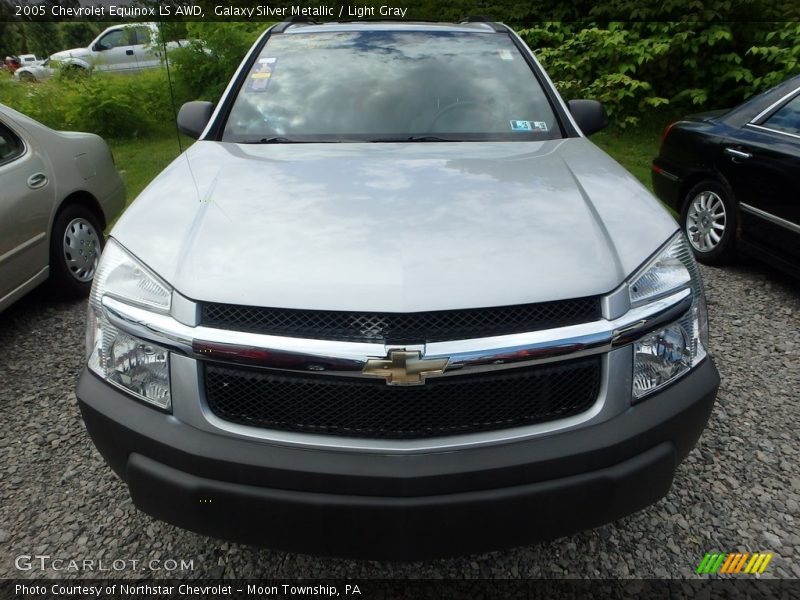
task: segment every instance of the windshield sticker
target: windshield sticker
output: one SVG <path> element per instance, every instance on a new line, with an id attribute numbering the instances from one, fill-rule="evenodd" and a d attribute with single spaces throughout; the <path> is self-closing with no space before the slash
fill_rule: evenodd
<path id="1" fill-rule="evenodd" d="M 250 76 L 247 87 L 247 91 L 254 92 L 262 92 L 266 90 L 273 73 L 278 58 L 273 57 L 268 57 L 264 58 L 260 58 L 254 68 Z"/>
<path id="2" fill-rule="evenodd" d="M 506 49 L 501 49 L 499 50 L 498 50 L 500 57 L 502 60 L 509 61 L 513 60 L 513 56 L 510 50 Z"/>
<path id="3" fill-rule="evenodd" d="M 534 131 L 542 131 L 546 132 L 548 130 L 546 122 L 521 120 L 510 120 L 511 130 L 516 131 L 530 132 Z"/>

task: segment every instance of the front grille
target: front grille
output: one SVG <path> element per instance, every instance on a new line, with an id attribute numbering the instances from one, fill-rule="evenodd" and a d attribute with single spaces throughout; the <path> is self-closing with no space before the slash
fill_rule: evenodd
<path id="1" fill-rule="evenodd" d="M 587 297 L 562 301 L 488 308 L 465 309 L 409 313 L 393 313 L 303 310 L 255 307 L 213 303 L 204 304 L 201 311 L 202 324 L 218 328 L 248 331 L 281 336 L 331 340 L 397 344 L 402 343 L 421 343 L 485 337 L 533 331 L 553 327 L 559 327 L 592 321 L 601 318 L 600 297 Z"/>
<path id="2" fill-rule="evenodd" d="M 502 429 L 544 422 L 576 415 L 588 409 L 595 401 L 599 393 L 601 361 L 597 356 L 561 363 L 480 374 L 429 379 L 423 386 L 390 386 L 380 380 L 301 375 L 297 376 L 269 370 L 223 366 L 214 362 L 205 365 L 206 396 L 209 408 L 218 417 L 231 422 L 264 428 L 296 432 L 365 438 L 398 439 L 422 438 Z"/>

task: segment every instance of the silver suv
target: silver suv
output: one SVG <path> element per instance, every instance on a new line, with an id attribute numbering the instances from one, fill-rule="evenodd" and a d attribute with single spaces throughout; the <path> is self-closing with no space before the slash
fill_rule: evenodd
<path id="1" fill-rule="evenodd" d="M 602 106 L 586 99 L 564 103 L 524 42 L 504 25 L 471 20 L 463 23 L 280 23 L 264 33 L 242 63 L 217 106 L 195 101 L 180 109 L 179 127 L 199 140 L 152 183 L 115 225 L 95 276 L 89 311 L 88 362 L 77 392 L 89 434 L 142 510 L 158 518 L 205 534 L 285 550 L 369 558 L 412 559 L 480 551 L 545 539 L 599 525 L 651 504 L 668 493 L 676 466 L 697 442 L 712 408 L 720 378 L 707 352 L 707 316 L 699 270 L 675 221 L 638 181 L 584 137 L 606 124 Z"/>

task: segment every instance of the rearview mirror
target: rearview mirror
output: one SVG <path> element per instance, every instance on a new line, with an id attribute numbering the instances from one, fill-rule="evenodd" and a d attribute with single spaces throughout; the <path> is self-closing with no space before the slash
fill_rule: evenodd
<path id="1" fill-rule="evenodd" d="M 570 111 L 576 122 L 583 133 L 588 136 L 605 128 L 608 124 L 608 117 L 602 104 L 596 100 L 580 99 L 571 100 L 567 103 Z"/>
<path id="2" fill-rule="evenodd" d="M 198 139 L 206 127 L 210 119 L 214 109 L 214 103 L 203 101 L 192 101 L 183 104 L 178 114 L 177 121 L 179 131 L 184 134 L 194 139 Z"/>

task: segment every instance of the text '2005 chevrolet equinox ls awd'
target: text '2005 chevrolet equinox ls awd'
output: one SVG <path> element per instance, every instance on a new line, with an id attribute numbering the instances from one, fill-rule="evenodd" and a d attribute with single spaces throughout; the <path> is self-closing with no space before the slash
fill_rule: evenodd
<path id="1" fill-rule="evenodd" d="M 410 559 L 489 550 L 563 535 L 617 519 L 661 499 L 668 492 L 676 466 L 697 442 L 712 408 L 720 378 L 707 352 L 707 314 L 699 271 L 677 223 L 636 180 L 584 137 L 606 124 L 601 105 L 586 99 L 564 103 L 524 42 L 504 25 L 474 20 L 456 24 L 407 23 L 282 23 L 271 28 L 254 44 L 216 107 L 199 101 L 186 104 L 178 117 L 180 129 L 199 140 L 154 180 L 116 224 L 98 265 L 90 300 L 87 365 L 77 392 L 85 423 L 100 452 L 129 487 L 135 506 L 159 519 L 209 535 L 283 550 L 356 557 Z"/>

